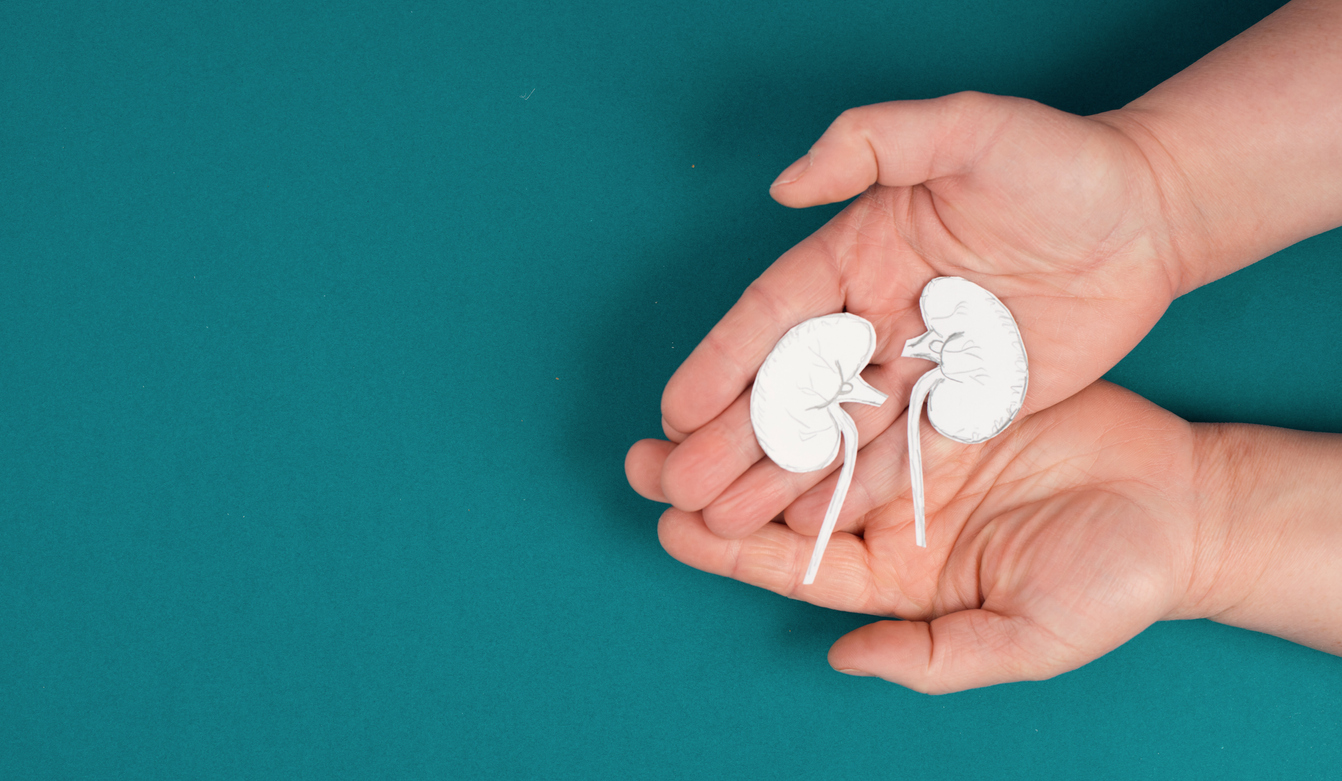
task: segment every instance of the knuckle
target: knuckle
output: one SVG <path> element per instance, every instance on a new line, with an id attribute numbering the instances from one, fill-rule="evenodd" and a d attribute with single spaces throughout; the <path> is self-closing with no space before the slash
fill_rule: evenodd
<path id="1" fill-rule="evenodd" d="M 861 134 L 867 132 L 870 124 L 869 120 L 870 112 L 866 106 L 850 108 L 842 112 L 832 124 L 831 129 L 842 135 Z"/>
<path id="2" fill-rule="evenodd" d="M 943 110 L 954 126 L 968 125 L 972 126 L 980 124 L 994 109 L 996 105 L 994 97 L 981 92 L 969 91 L 964 91 L 948 95 L 941 99 L 943 103 Z"/>

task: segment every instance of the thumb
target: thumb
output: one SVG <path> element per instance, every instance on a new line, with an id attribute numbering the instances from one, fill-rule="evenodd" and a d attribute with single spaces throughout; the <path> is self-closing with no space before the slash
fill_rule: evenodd
<path id="1" fill-rule="evenodd" d="M 1045 679 L 1076 668 L 1104 652 L 1100 648 L 1092 655 L 1061 642 L 1029 619 L 1003 616 L 987 610 L 973 609 L 948 614 L 931 621 L 882 621 L 862 627 L 840 638 L 829 651 L 829 663 L 839 671 L 855 675 L 875 676 L 924 693 L 939 694 L 1015 681 Z"/>
<path id="2" fill-rule="evenodd" d="M 798 208 L 845 200 L 864 192 L 870 185 L 911 186 L 936 178 L 967 172 L 984 147 L 991 142 L 1016 99 L 966 92 L 929 100 L 895 101 L 850 109 L 842 113 L 804 156 L 786 169 L 770 187 L 771 195 L 783 205 Z"/>

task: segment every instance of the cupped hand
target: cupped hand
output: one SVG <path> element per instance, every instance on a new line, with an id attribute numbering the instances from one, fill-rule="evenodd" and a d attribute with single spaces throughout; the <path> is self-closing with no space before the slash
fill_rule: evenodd
<path id="1" fill-rule="evenodd" d="M 801 583 L 835 478 L 811 488 L 790 505 L 783 522 L 768 523 L 740 540 L 721 537 L 707 527 L 702 513 L 669 508 L 662 517 L 658 534 L 668 553 L 687 564 L 829 608 L 906 619 L 868 624 L 840 639 L 829 653 L 831 665 L 850 674 L 874 675 L 924 692 L 943 693 L 1009 681 L 1045 679 L 1082 665 L 1111 650 L 1159 619 L 1179 616 L 1191 579 L 1198 525 L 1195 432 L 1186 422 L 1117 386 L 1099 382 L 1051 408 L 1022 417 L 1002 435 L 981 445 L 960 445 L 924 428 L 923 443 L 927 482 L 928 548 L 915 547 L 902 425 L 874 439 L 858 460 L 854 483 L 814 585 Z M 639 491 L 659 499 L 658 475 L 678 445 L 646 439 L 629 453 L 629 479 Z M 768 496 L 759 494 L 753 510 L 767 513 Z"/>
<path id="2" fill-rule="evenodd" d="M 1015 314 L 1030 358 L 1030 382 L 1024 412 L 1045 409 L 1089 385 L 1117 362 L 1150 330 L 1178 290 L 1180 251 L 1157 177 L 1136 139 L 1139 127 L 1118 114 L 1086 119 L 1020 99 L 965 93 L 934 100 L 894 102 L 850 110 L 839 117 L 805 156 L 781 175 L 770 191 L 783 204 L 800 208 L 862 195 L 819 231 L 783 255 L 744 294 L 670 379 L 662 400 L 663 425 L 669 439 L 680 444 L 665 462 L 657 492 L 683 511 L 702 511 L 710 528 L 723 536 L 740 537 L 762 526 L 827 473 L 789 475 L 765 459 L 753 436 L 748 415 L 748 386 L 769 350 L 789 328 L 811 317 L 845 310 L 868 319 L 878 331 L 878 349 L 864 378 L 892 396 L 880 410 L 853 410 L 864 445 L 900 415 L 913 380 L 932 365 L 899 357 L 905 340 L 923 332 L 917 301 L 924 285 L 935 276 L 962 276 L 992 291 Z"/>

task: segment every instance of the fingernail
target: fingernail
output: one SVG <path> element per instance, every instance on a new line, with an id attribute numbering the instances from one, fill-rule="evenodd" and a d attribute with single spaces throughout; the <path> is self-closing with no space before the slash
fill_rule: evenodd
<path id="1" fill-rule="evenodd" d="M 792 183 L 801 178 L 811 165 L 812 159 L 810 151 L 785 169 L 770 186 L 771 188 Z"/>
<path id="2" fill-rule="evenodd" d="M 859 669 L 851 668 L 839 668 L 838 671 L 848 675 L 864 677 L 875 677 L 870 673 Z"/>

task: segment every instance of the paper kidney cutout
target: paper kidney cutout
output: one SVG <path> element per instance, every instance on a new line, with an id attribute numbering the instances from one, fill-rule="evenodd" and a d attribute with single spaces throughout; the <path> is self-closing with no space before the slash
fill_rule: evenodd
<path id="1" fill-rule="evenodd" d="M 877 341 L 873 325 L 861 317 L 844 313 L 813 318 L 794 327 L 780 339 L 759 369 L 751 394 L 750 411 L 754 433 L 766 455 L 785 470 L 798 473 L 817 471 L 833 462 L 842 439 L 844 455 L 839 481 L 831 498 L 803 583 L 812 584 L 851 482 L 858 446 L 857 430 L 851 418 L 839 405 L 850 402 L 879 406 L 888 397 L 859 377 L 874 353 Z"/>
<path id="2" fill-rule="evenodd" d="M 940 365 L 921 376 L 912 389 L 908 411 L 908 444 L 915 519 L 916 544 L 925 548 L 925 513 L 919 425 L 925 398 L 930 423 L 941 435 L 965 444 L 979 443 L 998 435 L 1014 420 L 1024 401 L 1028 380 L 1028 358 L 1017 326 L 1010 312 L 992 293 L 960 277 L 939 277 L 928 282 L 921 295 L 920 307 L 928 332 L 907 342 L 901 355 L 934 361 Z"/>

